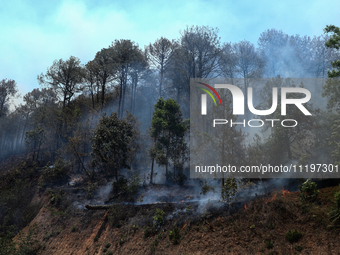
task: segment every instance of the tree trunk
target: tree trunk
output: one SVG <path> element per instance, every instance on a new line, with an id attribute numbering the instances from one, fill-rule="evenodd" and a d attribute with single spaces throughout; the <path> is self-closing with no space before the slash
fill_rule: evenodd
<path id="1" fill-rule="evenodd" d="M 152 158 L 151 172 L 150 175 L 150 184 L 154 183 L 153 182 L 153 174 L 154 162 L 154 158 Z"/>

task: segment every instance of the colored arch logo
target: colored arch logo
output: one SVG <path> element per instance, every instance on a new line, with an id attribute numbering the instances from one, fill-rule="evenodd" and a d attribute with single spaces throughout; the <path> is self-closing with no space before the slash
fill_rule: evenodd
<path id="1" fill-rule="evenodd" d="M 200 82 L 196 82 L 198 83 L 205 86 L 211 90 L 217 97 L 219 100 L 221 106 L 222 106 L 222 102 L 220 97 L 219 95 L 214 88 L 207 84 Z M 215 99 L 211 92 L 209 90 L 199 87 L 197 87 L 197 88 L 202 90 L 208 94 L 213 100 L 215 104 L 216 107 L 217 105 L 216 101 Z"/>

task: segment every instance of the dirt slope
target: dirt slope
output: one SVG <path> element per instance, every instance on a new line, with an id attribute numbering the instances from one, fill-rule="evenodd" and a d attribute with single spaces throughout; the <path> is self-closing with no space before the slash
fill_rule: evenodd
<path id="1" fill-rule="evenodd" d="M 68 212 L 59 212 L 54 208 L 48 205 L 42 208 L 34 220 L 22 231 L 27 234 L 29 229 L 35 229 L 34 238 L 38 240 L 41 246 L 38 254 L 150 254 L 340 254 L 340 230 L 331 224 L 328 213 L 332 205 L 332 200 L 335 192 L 340 190 L 339 186 L 320 190 L 319 199 L 316 203 L 301 204 L 298 197 L 299 192 L 284 194 L 280 191 L 276 192 L 265 198 L 259 198 L 246 204 L 243 209 L 228 216 L 226 211 L 215 215 L 205 213 L 197 220 L 180 225 L 180 235 L 179 244 L 173 244 L 169 238 L 169 234 L 176 224 L 176 219 L 170 220 L 163 226 L 153 233 L 144 236 L 145 226 L 132 225 L 129 220 L 124 221 L 121 227 L 114 227 L 106 211 L 72 210 Z M 296 242 L 290 243 L 285 236 L 287 231 L 296 229 L 302 233 L 302 238 Z M 154 214 L 151 208 L 150 215 Z"/>

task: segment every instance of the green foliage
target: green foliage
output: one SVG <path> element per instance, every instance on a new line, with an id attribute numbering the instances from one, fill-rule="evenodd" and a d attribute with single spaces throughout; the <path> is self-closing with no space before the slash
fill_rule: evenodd
<path id="1" fill-rule="evenodd" d="M 140 186 L 141 186 L 142 180 L 139 176 L 138 172 L 134 172 L 130 179 L 128 187 L 128 193 L 132 195 L 134 195 L 138 193 Z"/>
<path id="2" fill-rule="evenodd" d="M 206 178 L 204 181 L 203 187 L 202 185 L 200 194 L 206 195 L 207 193 L 211 191 L 211 192 L 215 192 L 215 188 L 207 182 Z"/>
<path id="3" fill-rule="evenodd" d="M 267 249 L 272 249 L 274 246 L 272 242 L 268 240 L 265 241 Z"/>
<path id="4" fill-rule="evenodd" d="M 155 240 L 151 245 L 151 251 L 154 252 L 155 252 L 155 250 L 159 242 L 156 238 Z"/>
<path id="5" fill-rule="evenodd" d="M 37 160 L 39 156 L 40 150 L 41 145 L 45 137 L 45 130 L 40 127 L 38 127 L 33 130 L 27 131 L 26 130 L 25 137 L 25 143 L 26 145 L 32 153 L 32 159 L 34 162 L 35 158 Z"/>
<path id="6" fill-rule="evenodd" d="M 38 253 L 41 248 L 41 246 L 38 240 L 34 238 L 36 236 L 37 232 L 37 227 L 36 225 L 34 226 L 29 228 L 28 232 L 24 237 L 20 232 L 18 237 L 18 241 L 16 244 L 17 249 L 16 253 L 11 253 L 13 254 L 24 255 L 34 255 L 38 254 Z"/>
<path id="7" fill-rule="evenodd" d="M 120 204 L 122 205 L 112 205 L 109 210 L 108 215 L 108 219 L 111 224 L 115 227 L 120 228 L 122 225 L 123 221 L 135 213 L 133 209 L 133 206 L 124 204 Z"/>
<path id="8" fill-rule="evenodd" d="M 301 194 L 300 195 L 300 200 L 303 202 L 313 202 L 316 200 L 319 193 L 319 190 L 317 190 L 317 185 L 315 182 L 311 182 L 310 179 L 307 179 L 300 187 Z"/>
<path id="9" fill-rule="evenodd" d="M 75 225 L 72 225 L 71 230 L 71 232 L 75 232 L 76 230 L 76 229 Z"/>
<path id="10" fill-rule="evenodd" d="M 144 238 L 145 238 L 149 237 L 152 233 L 152 229 L 148 226 L 147 225 L 144 229 L 144 236 L 143 234 Z"/>
<path id="11" fill-rule="evenodd" d="M 337 225 L 340 223 L 340 191 L 338 192 L 336 192 L 334 196 L 334 204 L 332 209 L 329 214 L 332 224 Z"/>
<path id="12" fill-rule="evenodd" d="M 98 187 L 98 183 L 97 182 L 89 181 L 87 183 L 86 192 L 87 198 L 91 198 L 93 197 L 93 193 L 95 192 Z"/>
<path id="13" fill-rule="evenodd" d="M 125 196 L 127 200 L 134 200 L 134 197 L 138 192 L 141 186 L 142 181 L 137 172 L 134 172 L 130 178 L 130 180 L 127 180 L 123 175 L 119 176 L 118 180 L 115 182 L 113 182 L 113 188 L 114 192 L 119 193 L 120 193 L 121 196 Z"/>
<path id="14" fill-rule="evenodd" d="M 107 172 L 112 169 L 115 176 L 118 180 L 118 170 L 122 167 L 126 168 L 130 168 L 129 162 L 130 164 L 131 149 L 130 144 L 131 144 L 134 133 L 132 124 L 129 123 L 125 120 L 120 120 L 115 112 L 110 115 L 112 116 L 106 116 L 105 113 L 100 120 L 94 132 L 93 142 L 92 146 L 93 166 L 101 164 Z"/>
<path id="15" fill-rule="evenodd" d="M 296 251 L 300 252 L 304 249 L 303 248 L 301 245 L 297 245 L 295 249 L 296 249 Z"/>
<path id="16" fill-rule="evenodd" d="M 48 167 L 49 163 L 43 168 L 39 181 L 42 184 L 47 182 L 51 182 L 56 181 L 62 178 L 66 177 L 69 171 L 68 169 L 69 167 L 62 159 L 58 159 L 53 166 L 49 166 Z"/>
<path id="17" fill-rule="evenodd" d="M 171 231 L 170 230 L 169 237 L 170 240 L 174 245 L 179 244 L 180 240 L 180 229 L 176 227 Z"/>
<path id="18" fill-rule="evenodd" d="M 177 174 L 182 174 L 184 162 L 187 160 L 187 145 L 185 141 L 185 135 L 187 131 L 187 126 L 183 122 L 180 106 L 175 100 L 171 99 L 165 100 L 161 97 L 155 105 L 155 109 L 151 123 L 150 131 L 150 135 L 154 142 L 153 148 L 149 150 L 150 157 L 157 160 L 155 161 L 160 165 L 166 165 L 166 176 L 168 180 L 167 170 L 170 160 L 172 161 L 175 167 Z M 173 177 L 175 179 L 175 172 Z"/>
<path id="19" fill-rule="evenodd" d="M 296 242 L 300 240 L 302 238 L 303 234 L 296 229 L 292 230 L 294 231 L 290 230 L 287 232 L 286 232 L 285 236 L 287 240 L 291 243 Z"/>
<path id="20" fill-rule="evenodd" d="M 94 242 L 97 242 L 99 238 L 97 237 L 99 236 L 95 236 L 94 238 Z"/>
<path id="21" fill-rule="evenodd" d="M 238 185 L 237 187 L 237 183 L 235 179 L 236 178 L 227 178 L 225 181 L 224 185 L 221 191 L 221 199 L 223 202 L 230 203 L 232 199 L 236 196 Z"/>
<path id="22" fill-rule="evenodd" d="M 339 50 L 340 46 L 340 28 L 333 25 L 328 25 L 324 30 L 325 33 L 333 33 L 331 37 L 326 43 L 326 47 L 333 48 Z M 336 77 L 340 77 L 340 61 L 338 60 L 331 62 L 332 66 L 335 69 L 331 71 L 328 71 L 328 77 L 332 78 Z"/>
<path id="23" fill-rule="evenodd" d="M 50 204 L 56 206 L 56 207 L 60 206 L 62 196 L 61 195 L 61 191 L 57 192 L 51 189 L 47 192 L 49 193 L 49 200 Z"/>
<path id="24" fill-rule="evenodd" d="M 126 234 L 122 236 L 118 242 L 121 246 L 126 240 L 125 241 L 126 235 Z"/>
<path id="25" fill-rule="evenodd" d="M 279 90 L 278 95 L 278 104 L 276 109 L 271 115 L 262 116 L 262 120 L 269 119 L 276 119 L 281 121 L 285 119 L 295 119 L 299 124 L 299 128 L 286 128 L 281 125 L 275 125 L 272 129 L 270 125 L 264 125 L 262 131 L 264 132 L 270 129 L 271 131 L 269 137 L 266 142 L 264 152 L 269 163 L 274 165 L 283 164 L 294 158 L 300 158 L 305 153 L 305 149 L 298 150 L 294 150 L 295 145 L 298 144 L 301 148 L 309 149 L 310 145 L 310 140 L 305 138 L 310 137 L 310 131 L 314 125 L 315 118 L 313 117 L 304 115 L 298 107 L 287 107 L 285 116 L 281 115 L 281 90 L 278 88 L 287 87 L 296 87 L 300 85 L 299 87 L 304 88 L 303 84 L 295 84 L 293 79 L 283 79 L 278 76 L 267 81 L 265 87 L 261 92 L 264 103 L 260 106 L 264 109 L 269 109 L 272 103 L 272 88 L 276 86 Z M 293 99 L 301 98 L 302 95 L 297 93 L 289 93 L 286 98 Z M 313 109 L 311 103 L 307 103 L 303 105 L 309 112 L 313 113 Z"/>
<path id="26" fill-rule="evenodd" d="M 153 224 L 157 225 L 161 225 L 164 224 L 164 218 L 165 212 L 162 210 L 157 208 L 156 211 L 156 212 L 153 218 L 155 223 Z"/>
<path id="27" fill-rule="evenodd" d="M 105 243 L 104 247 L 108 249 L 111 245 L 112 244 L 108 242 L 106 243 Z"/>

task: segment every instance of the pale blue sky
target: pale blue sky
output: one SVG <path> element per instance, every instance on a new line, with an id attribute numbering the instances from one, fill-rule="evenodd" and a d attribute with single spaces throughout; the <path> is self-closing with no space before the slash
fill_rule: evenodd
<path id="1" fill-rule="evenodd" d="M 47 67 L 51 66 L 55 59 L 67 59 L 72 55 L 80 58 L 83 64 L 94 58 L 95 53 L 103 48 L 108 46 L 116 39 L 131 39 L 142 47 L 162 36 L 172 39 L 179 38 L 179 30 L 183 30 L 188 25 L 207 25 L 220 28 L 219 34 L 223 42 L 237 42 L 244 39 L 248 40 L 256 44 L 261 33 L 267 29 L 275 28 L 291 35 L 297 34 L 310 36 L 321 35 L 325 26 L 329 24 L 340 26 L 340 1 L 300 0 L 271 1 L 267 0 L 253 1 L 234 1 L 230 0 L 212 1 L 199 0 L 183 1 L 176 0 L 166 1 L 109 1 L 105 0 L 99 1 L 74 0 L 70 1 L 16 0 L 7 1 L 0 0 L 0 79 L 6 78 L 16 80 L 22 96 L 34 88 L 40 87 L 35 77 L 42 72 L 46 72 Z"/>

